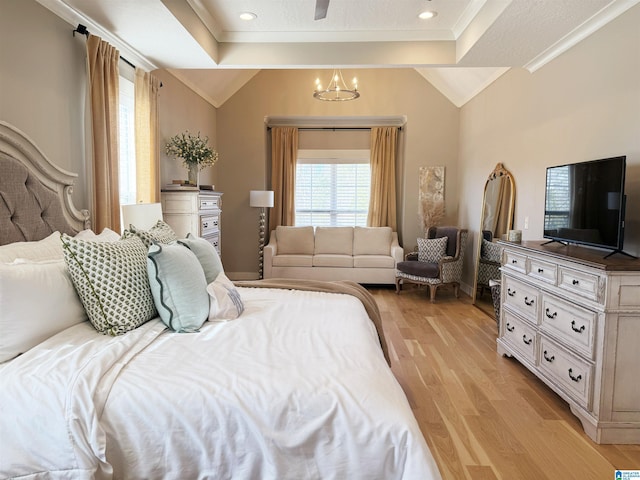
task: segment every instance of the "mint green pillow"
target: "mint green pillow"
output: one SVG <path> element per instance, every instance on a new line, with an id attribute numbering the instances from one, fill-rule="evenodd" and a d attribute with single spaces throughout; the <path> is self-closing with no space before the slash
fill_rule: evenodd
<path id="1" fill-rule="evenodd" d="M 194 236 L 189 233 L 186 238 L 178 241 L 190 249 L 197 257 L 204 271 L 207 283 L 208 284 L 212 283 L 217 278 L 219 274 L 224 272 L 223 265 L 216 249 L 210 242 L 203 238 Z"/>
<path id="2" fill-rule="evenodd" d="M 147 271 L 153 299 L 159 315 L 164 323 L 175 332 L 197 332 L 208 317 L 209 311 L 209 296 L 206 290 L 207 284 L 203 270 L 197 257 L 190 249 L 180 244 L 176 243 L 167 245 L 153 244 L 149 247 L 147 258 Z"/>

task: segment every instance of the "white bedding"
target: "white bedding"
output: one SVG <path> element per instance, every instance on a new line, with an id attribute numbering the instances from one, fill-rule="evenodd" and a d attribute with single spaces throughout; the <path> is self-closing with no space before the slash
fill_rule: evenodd
<path id="1" fill-rule="evenodd" d="M 24 476 L 28 478 L 235 479 L 385 479 L 440 479 L 439 473 L 405 397 L 381 353 L 376 332 L 359 301 L 348 295 L 268 289 L 240 288 L 246 311 L 236 320 L 224 323 L 206 323 L 199 333 L 171 333 L 157 318 L 118 338 L 99 335 L 88 322 L 69 328 L 0 368 L 0 477 Z"/>

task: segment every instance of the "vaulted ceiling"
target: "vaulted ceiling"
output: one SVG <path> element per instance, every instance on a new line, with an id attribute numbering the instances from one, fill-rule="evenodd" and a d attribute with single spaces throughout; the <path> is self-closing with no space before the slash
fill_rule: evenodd
<path id="1" fill-rule="evenodd" d="M 165 68 L 217 108 L 261 69 L 290 68 L 414 68 L 456 105 L 461 106 L 511 67 L 523 67 L 533 72 L 635 4 L 640 0 L 328 0 L 127 0 L 36 0 L 75 27 L 79 23 L 116 46 L 124 57 L 147 70 Z M 314 20 L 316 1 L 321 7 L 328 2 L 326 18 Z M 435 12 L 435 17 L 422 20 L 417 15 L 424 11 Z M 242 21 L 240 13 L 251 13 L 254 19 Z"/>

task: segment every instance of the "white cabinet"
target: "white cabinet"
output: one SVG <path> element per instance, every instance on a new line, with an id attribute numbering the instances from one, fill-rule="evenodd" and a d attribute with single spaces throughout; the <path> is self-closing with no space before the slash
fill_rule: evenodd
<path id="1" fill-rule="evenodd" d="M 501 317 L 497 349 L 500 354 L 513 356 L 569 403 L 571 410 L 580 420 L 587 435 L 598 443 L 640 443 L 640 261 L 617 255 L 604 259 L 607 252 L 583 247 L 525 242 L 519 244 L 500 242 L 504 249 L 502 268 Z"/>
<path id="2" fill-rule="evenodd" d="M 171 226 L 179 238 L 183 238 L 189 233 L 205 238 L 216 247 L 218 254 L 221 254 L 221 201 L 222 193 L 210 191 L 183 190 L 161 192 L 161 198 L 164 221 Z"/>

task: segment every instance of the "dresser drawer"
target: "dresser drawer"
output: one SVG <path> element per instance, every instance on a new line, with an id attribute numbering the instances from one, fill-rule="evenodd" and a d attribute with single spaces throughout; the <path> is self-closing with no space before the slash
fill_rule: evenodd
<path id="1" fill-rule="evenodd" d="M 542 335 L 540 338 L 540 357 L 539 368 L 545 375 L 551 379 L 573 398 L 582 406 L 588 409 L 590 408 L 591 398 L 592 366 L 582 358 L 569 352 Z"/>
<path id="2" fill-rule="evenodd" d="M 220 250 L 220 235 L 217 233 L 209 235 L 202 237 L 206 240 L 212 244 L 216 249 L 219 255 L 220 255 L 221 251 Z"/>
<path id="3" fill-rule="evenodd" d="M 540 280 L 547 283 L 554 285 L 556 284 L 557 276 L 557 265 L 552 263 L 547 262 L 533 257 L 529 257 L 529 268 L 527 274 L 532 277 Z"/>
<path id="4" fill-rule="evenodd" d="M 504 285 L 501 287 L 504 291 L 504 305 L 509 307 L 517 311 L 528 320 L 535 324 L 538 324 L 538 315 L 539 293 L 537 289 L 533 286 L 525 284 L 508 276 L 504 276 Z"/>
<path id="5" fill-rule="evenodd" d="M 220 209 L 220 197 L 216 196 L 199 196 L 199 206 L 200 210 L 213 210 Z"/>
<path id="6" fill-rule="evenodd" d="M 600 302 L 600 277 L 597 275 L 579 271 L 568 268 L 567 267 L 559 266 L 558 271 L 558 286 L 562 289 L 572 292 L 584 297 Z"/>
<path id="7" fill-rule="evenodd" d="M 522 320 L 517 317 L 510 312 L 505 311 L 503 315 L 503 328 L 502 339 L 511 346 L 520 352 L 523 357 L 534 365 L 536 364 L 536 359 L 537 337 L 535 329 Z"/>
<path id="8" fill-rule="evenodd" d="M 503 255 L 504 259 L 504 267 L 523 273 L 526 273 L 526 266 L 527 256 L 523 255 L 510 251 L 506 251 Z"/>
<path id="9" fill-rule="evenodd" d="M 541 318 L 541 329 L 564 343 L 571 348 L 585 355 L 589 358 L 593 358 L 594 337 L 596 329 L 597 313 L 579 306 L 543 292 L 541 302 L 542 313 Z"/>
<path id="10" fill-rule="evenodd" d="M 201 216 L 200 219 L 201 232 L 201 236 L 206 236 L 214 233 L 219 231 L 219 216 L 215 215 L 216 216 Z"/>

